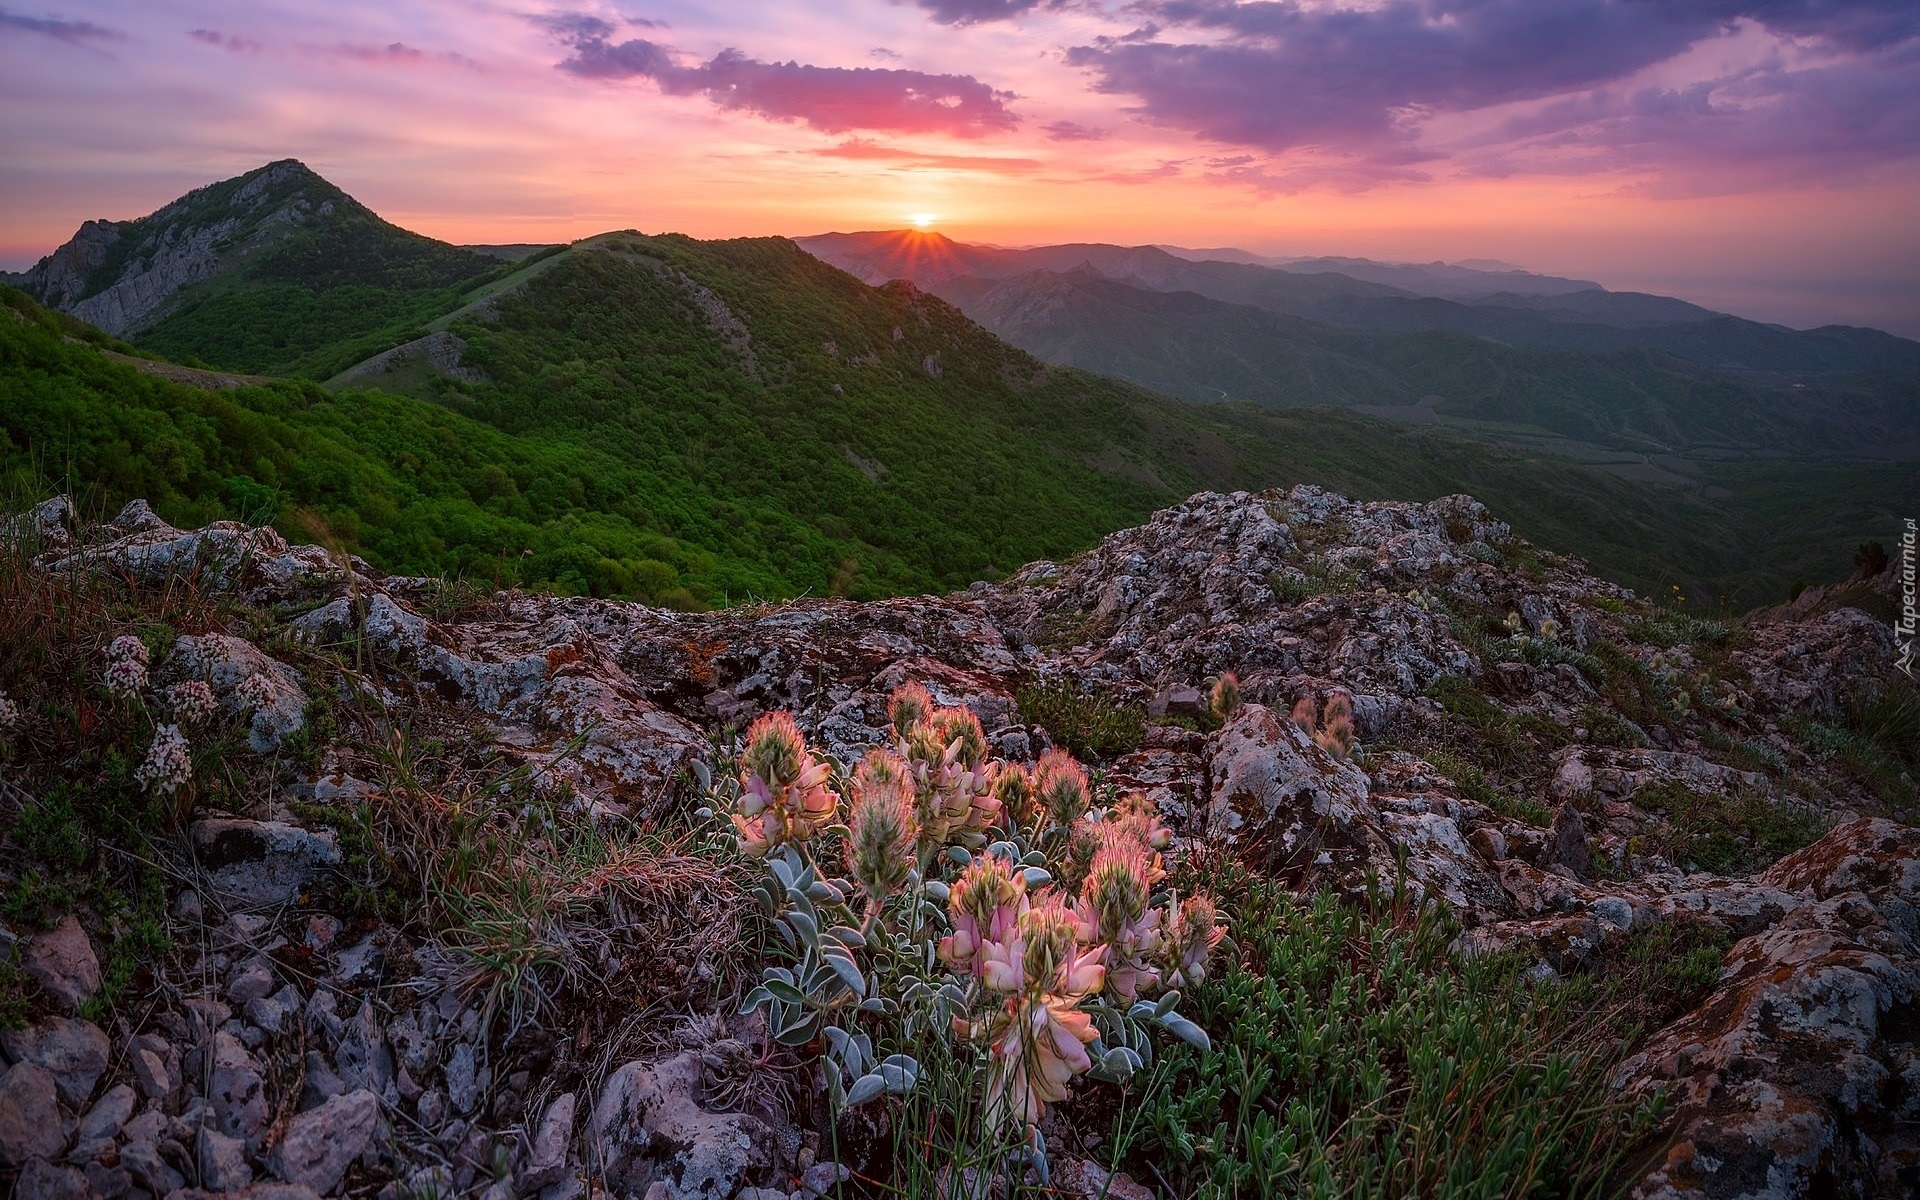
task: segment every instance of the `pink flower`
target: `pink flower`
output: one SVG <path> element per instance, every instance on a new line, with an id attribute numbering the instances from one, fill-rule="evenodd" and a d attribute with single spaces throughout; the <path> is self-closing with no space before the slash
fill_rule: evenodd
<path id="1" fill-rule="evenodd" d="M 1044 754 L 1034 768 L 1033 783 L 1036 799 L 1052 825 L 1062 829 L 1070 827 L 1090 806 L 1091 796 L 1086 772 L 1068 753 L 1055 749 Z"/>
<path id="2" fill-rule="evenodd" d="M 191 760 L 187 741 L 176 725 L 163 724 L 156 727 L 154 737 L 146 757 L 134 775 L 151 793 L 168 796 L 191 778 Z"/>
<path id="3" fill-rule="evenodd" d="M 839 798 L 827 785 L 832 764 L 815 761 L 790 715 L 782 712 L 763 715 L 749 729 L 739 762 L 741 791 L 733 818 L 742 852 L 758 858 L 787 841 L 805 841 L 834 818 Z"/>
<path id="4" fill-rule="evenodd" d="M 1026 909 L 1025 877 L 995 855 L 984 855 L 975 859 L 949 889 L 948 909 L 953 933 L 939 941 L 939 956 L 955 969 L 984 977 L 986 960 L 979 954 L 987 944 L 1005 944 L 1013 937 L 1020 914 Z"/>
<path id="5" fill-rule="evenodd" d="M 856 768 L 850 808 L 846 856 L 849 873 L 873 901 L 880 901 L 903 885 L 913 867 L 915 840 L 913 786 L 903 764 L 885 750 L 875 750 Z"/>
<path id="6" fill-rule="evenodd" d="M 924 687 L 916 683 L 909 683 L 898 688 L 890 695 L 888 706 L 889 719 L 897 738 L 903 742 L 910 738 L 914 730 L 934 712 L 935 705 L 931 696 Z"/>
<path id="7" fill-rule="evenodd" d="M 1166 987 L 1177 988 L 1198 984 L 1206 977 L 1206 963 L 1226 932 L 1220 925 L 1216 907 L 1211 899 L 1203 894 L 1189 898 L 1177 907 L 1164 937 L 1161 959 Z"/>

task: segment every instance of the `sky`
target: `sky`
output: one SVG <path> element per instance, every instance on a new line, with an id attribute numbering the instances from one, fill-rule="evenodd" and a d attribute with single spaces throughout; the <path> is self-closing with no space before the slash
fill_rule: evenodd
<path id="1" fill-rule="evenodd" d="M 1393 261 L 1494 259 L 1802 327 L 1840 322 L 1920 333 L 1920 1 L 1881 0 L 841 0 L 832 3 L 483 0 L 0 0 L 0 267 L 20 269 L 68 238 L 83 218 L 141 216 L 191 188 L 295 156 L 397 224 L 455 242 L 557 241 L 622 227 L 714 237 L 898 228 L 917 217 L 958 240 L 1020 245 L 1082 240 L 1240 248 L 1272 255 L 1353 255 Z"/>

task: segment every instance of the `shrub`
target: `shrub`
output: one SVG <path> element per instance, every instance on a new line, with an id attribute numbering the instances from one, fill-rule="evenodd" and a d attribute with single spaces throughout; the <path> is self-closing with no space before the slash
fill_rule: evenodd
<path id="1" fill-rule="evenodd" d="M 1092 804 L 1084 770 L 1057 750 L 1043 759 L 1024 788 L 1002 784 L 1022 768 L 989 760 L 978 722 L 963 709 L 929 709 L 924 692 L 909 687 L 893 698 L 894 742 L 836 779 L 832 763 L 813 754 L 786 714 L 765 715 L 747 732 L 735 777 L 711 792 L 712 808 L 725 815 L 740 853 L 765 865 L 754 893 L 792 957 L 791 965 L 768 966 L 742 1011 L 764 1011 L 774 1040 L 785 1046 L 823 1045 L 828 1092 L 836 1111 L 916 1089 L 924 1071 L 920 1056 L 907 1050 L 952 1037 L 938 1052 L 945 1069 L 962 1073 L 954 1100 L 967 1119 L 944 1130 L 943 1161 L 986 1161 L 1017 1145 L 1045 1179 L 1045 1148 L 1037 1128 L 1045 1107 L 1063 1100 L 1076 1075 L 1124 1082 L 1155 1059 L 1149 1034 L 1158 1029 L 1205 1048 L 1207 1035 L 1177 1012 L 1178 987 L 1205 979 L 1207 960 L 1222 936 L 1212 904 L 1202 896 L 1175 897 L 1164 885 L 1170 836 L 1144 801 Z M 1001 794 L 1025 792 L 1035 801 L 1026 822 L 1001 806 Z"/>
<path id="2" fill-rule="evenodd" d="M 1140 705 L 1117 702 L 1079 689 L 1069 680 L 1061 678 L 1050 681 L 1037 681 L 1017 690 L 1015 698 L 1019 711 L 1029 721 L 1041 725 L 1055 742 L 1077 755 L 1105 759 L 1130 752 L 1142 745 L 1146 730 L 1145 709 Z"/>
<path id="3" fill-rule="evenodd" d="M 1243 963 L 1191 990 L 1192 1015 L 1214 1036 L 1212 1050 L 1171 1049 L 1147 1073 L 1139 1109 L 1124 1125 L 1126 1161 L 1151 1163 L 1171 1194 L 1201 1196 L 1437 1196 L 1602 1195 L 1621 1182 L 1621 1165 L 1654 1114 L 1614 1101 L 1605 1078 L 1620 1030 L 1587 1016 L 1615 1006 L 1594 1003 L 1594 986 L 1535 981 L 1518 957 L 1501 955 L 1462 960 L 1450 950 L 1458 928 L 1435 907 L 1411 912 L 1382 900 L 1358 907 L 1326 894 L 1300 901 L 1271 881 L 1239 875 L 1229 881 Z"/>

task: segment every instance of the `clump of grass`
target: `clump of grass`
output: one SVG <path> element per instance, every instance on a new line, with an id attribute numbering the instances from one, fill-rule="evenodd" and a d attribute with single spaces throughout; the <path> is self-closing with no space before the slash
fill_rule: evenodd
<path id="1" fill-rule="evenodd" d="M 1588 705 L 1581 710 L 1580 721 L 1588 731 L 1589 741 L 1598 746 L 1622 749 L 1645 748 L 1649 743 L 1646 733 L 1639 726 L 1618 714 L 1598 705 Z"/>
<path id="2" fill-rule="evenodd" d="M 1449 747 L 1484 768 L 1495 770 L 1515 765 L 1531 753 L 1531 747 L 1517 720 L 1490 700 L 1470 679 L 1454 676 L 1442 676 L 1429 685 L 1423 694 L 1435 700 L 1450 719 L 1448 733 Z"/>
<path id="3" fill-rule="evenodd" d="M 1359 908 L 1324 894 L 1299 901 L 1271 882 L 1235 873 L 1235 934 L 1244 963 L 1193 988 L 1188 1004 L 1213 1037 L 1213 1051 L 1170 1050 L 1150 1070 L 1139 1109 L 1124 1122 L 1115 1141 L 1138 1173 L 1158 1176 L 1167 1194 L 1228 1197 L 1260 1195 L 1501 1197 L 1534 1194 L 1599 1197 L 1623 1184 L 1627 1157 L 1651 1127 L 1657 1110 L 1616 1101 L 1605 1079 L 1633 1019 L 1594 987 L 1535 980 L 1518 957 L 1501 955 L 1462 960 L 1450 950 L 1458 928 L 1433 906 L 1411 911 L 1385 901 Z"/>
<path id="4" fill-rule="evenodd" d="M 1055 743 L 1079 756 L 1105 759 L 1132 752 L 1142 745 L 1146 732 L 1146 716 L 1144 706 L 1119 702 L 1082 690 L 1066 678 L 1039 680 L 1018 689 L 1014 700 L 1024 719 L 1043 727 Z"/>
<path id="5" fill-rule="evenodd" d="M 1496 786 L 1477 765 L 1447 751 L 1434 750 L 1426 754 L 1430 764 L 1455 783 L 1465 797 L 1490 809 L 1502 817 L 1538 827 L 1549 826 L 1552 821 L 1552 811 L 1544 805 L 1512 794 Z"/>
<path id="6" fill-rule="evenodd" d="M 1646 846 L 1686 869 L 1701 869 L 1720 874 L 1743 874 L 1759 870 L 1779 858 L 1812 843 L 1825 833 L 1830 823 L 1820 812 L 1789 799 L 1779 799 L 1753 789 L 1738 788 L 1726 793 L 1697 792 L 1674 780 L 1646 787 L 1632 797 L 1641 809 L 1666 816 L 1667 829 L 1648 838 Z"/>
<path id="7" fill-rule="evenodd" d="M 726 984 L 713 969 L 740 940 L 744 909 L 738 888 L 721 866 L 690 852 L 691 840 L 625 818 L 597 821 L 559 787 L 536 791 L 529 770 L 444 760 L 445 747 L 430 745 L 413 752 L 401 728 L 380 754 L 386 786 L 358 809 L 347 848 L 361 877 L 354 881 L 360 895 L 383 905 L 397 900 L 408 924 L 435 944 L 429 969 L 492 1019 L 503 1016 L 513 1028 L 552 1010 L 561 997 L 585 999 L 615 986 L 634 998 L 680 1002 Z M 628 963 L 616 984 L 602 965 L 617 958 Z M 697 978 L 704 963 L 710 978 Z"/>

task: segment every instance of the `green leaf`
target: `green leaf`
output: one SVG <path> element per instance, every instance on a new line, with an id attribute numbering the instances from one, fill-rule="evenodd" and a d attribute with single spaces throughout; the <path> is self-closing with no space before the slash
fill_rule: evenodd
<path id="1" fill-rule="evenodd" d="M 845 1108 L 850 1109 L 880 1097 L 887 1091 L 886 1081 L 879 1075 L 870 1073 L 857 1079 L 847 1094 Z"/>
<path id="2" fill-rule="evenodd" d="M 1203 1028 L 1176 1013 L 1169 1013 L 1159 1018 L 1159 1024 L 1181 1040 L 1204 1052 L 1211 1051 L 1211 1040 Z"/>

